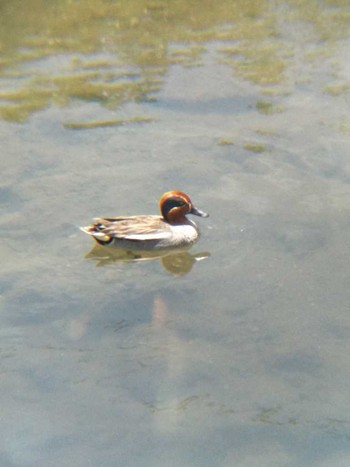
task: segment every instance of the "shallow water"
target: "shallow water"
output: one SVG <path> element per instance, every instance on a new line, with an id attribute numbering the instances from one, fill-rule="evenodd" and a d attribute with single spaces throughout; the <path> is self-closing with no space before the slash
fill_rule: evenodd
<path id="1" fill-rule="evenodd" d="M 1 230 L 1 387 L 0 465 L 7 466 L 268 466 L 344 466 L 350 463 L 349 379 L 350 293 L 348 285 L 350 236 L 349 7 L 345 1 L 256 2 L 180 2 L 121 1 L 51 2 L 14 0 L 2 3 L 0 94 L 2 169 L 0 174 Z M 210 213 L 210 219 L 198 219 L 202 237 L 187 255 L 164 260 L 128 262 L 89 253 L 93 242 L 77 229 L 98 215 L 157 213 L 157 201 L 162 192 L 176 188 L 188 192 L 197 206 Z"/>

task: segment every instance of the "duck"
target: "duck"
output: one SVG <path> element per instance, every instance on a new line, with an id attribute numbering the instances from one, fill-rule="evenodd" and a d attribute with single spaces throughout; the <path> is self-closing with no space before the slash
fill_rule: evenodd
<path id="1" fill-rule="evenodd" d="M 85 227 L 80 227 L 81 230 L 94 238 L 97 243 L 103 246 L 112 246 L 125 249 L 138 250 L 160 250 L 176 248 L 184 248 L 192 246 L 199 239 L 199 230 L 196 223 L 186 217 L 189 214 L 205 218 L 209 216 L 207 213 L 195 207 L 187 194 L 181 191 L 175 190 L 164 193 L 161 197 L 159 203 L 161 215 L 142 215 L 122 217 L 108 217 L 94 218 L 92 224 Z"/>

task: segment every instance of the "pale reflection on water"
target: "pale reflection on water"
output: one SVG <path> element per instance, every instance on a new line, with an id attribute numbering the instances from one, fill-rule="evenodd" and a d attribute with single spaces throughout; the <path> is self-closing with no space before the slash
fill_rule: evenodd
<path id="1" fill-rule="evenodd" d="M 26 2 L 2 2 L 0 77 L 2 168 L 0 172 L 1 234 L 0 313 L 1 355 L 0 404 L 0 466 L 221 466 L 310 466 L 349 465 L 349 311 L 350 183 L 348 88 L 349 40 L 349 12 L 346 2 L 330 1 L 269 2 L 261 1 L 205 3 L 180 1 L 162 5 L 146 1 L 110 2 L 46 2 L 33 0 Z M 159 194 L 175 187 L 190 193 L 212 216 L 201 227 L 201 239 L 192 249 L 151 258 L 132 252 L 109 251 L 96 247 L 87 255 L 91 242 L 77 228 L 97 212 L 119 213 L 153 212 Z"/>
<path id="2" fill-rule="evenodd" d="M 207 258 L 211 255 L 207 252 L 192 254 L 188 251 L 179 249 L 158 251 L 155 252 L 138 250 L 134 251 L 129 249 L 113 248 L 106 248 L 97 244 L 96 244 L 85 257 L 94 260 L 97 266 L 103 266 L 111 263 L 122 262 L 160 260 L 164 270 L 176 276 L 181 276 L 189 273 L 196 262 Z"/>

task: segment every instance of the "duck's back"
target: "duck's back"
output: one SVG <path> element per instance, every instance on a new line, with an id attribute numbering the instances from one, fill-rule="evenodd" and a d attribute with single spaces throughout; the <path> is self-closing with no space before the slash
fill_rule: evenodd
<path id="1" fill-rule="evenodd" d="M 141 215 L 139 216 L 103 218 L 95 218 L 92 225 L 82 229 L 87 233 L 93 236 L 97 242 L 106 245 L 114 245 L 122 248 L 139 249 L 158 249 L 190 245 L 196 241 L 198 237 L 198 230 L 195 223 L 186 218 L 182 223 L 168 223 L 163 217 L 154 215 Z"/>

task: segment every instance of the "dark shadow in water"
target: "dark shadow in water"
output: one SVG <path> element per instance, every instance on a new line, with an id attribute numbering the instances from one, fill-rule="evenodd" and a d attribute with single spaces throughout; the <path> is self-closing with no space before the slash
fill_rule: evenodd
<path id="1" fill-rule="evenodd" d="M 182 276 L 187 274 L 191 271 L 194 264 L 199 261 L 208 258 L 211 254 L 208 252 L 203 252 L 194 254 L 190 254 L 187 250 L 180 249 L 152 251 L 132 250 L 113 247 L 107 248 L 100 245 L 94 245 L 90 252 L 84 258 L 96 261 L 96 266 L 105 266 L 114 263 L 155 260 L 159 260 L 166 271 L 176 276 Z"/>

